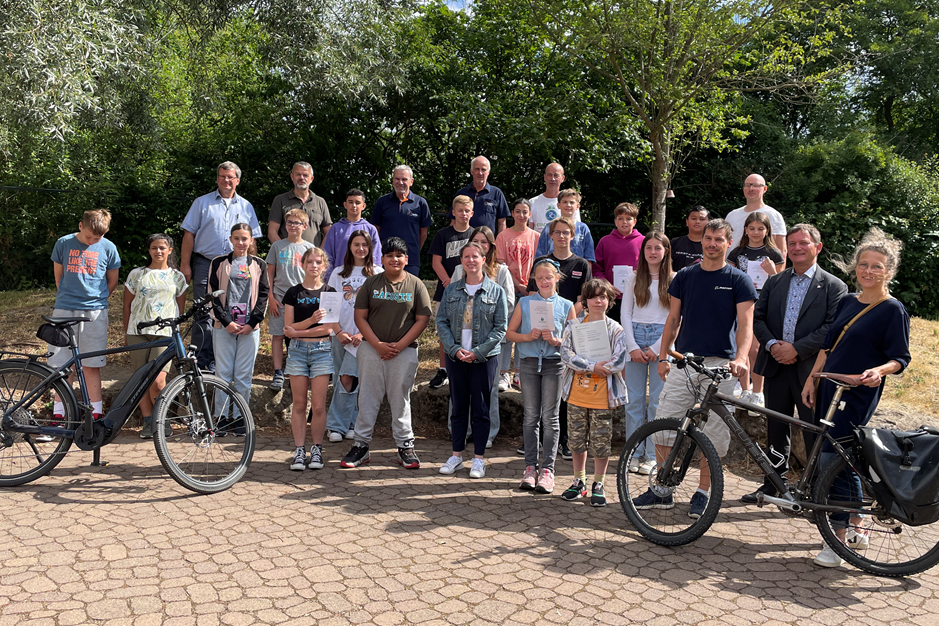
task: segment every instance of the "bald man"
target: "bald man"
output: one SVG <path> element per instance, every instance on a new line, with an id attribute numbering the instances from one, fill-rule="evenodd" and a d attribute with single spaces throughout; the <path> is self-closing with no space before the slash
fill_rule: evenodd
<path id="1" fill-rule="evenodd" d="M 744 225 L 748 215 L 758 211 L 764 213 L 770 221 L 773 240 L 785 260 L 787 251 L 786 242 L 786 227 L 782 215 L 774 208 L 764 203 L 763 197 L 768 188 L 764 178 L 758 174 L 752 174 L 746 178 L 743 189 L 746 200 L 746 205 L 730 212 L 725 219 L 733 228 L 734 240 L 730 247 L 728 252 L 739 246 L 746 236 Z"/>
<path id="2" fill-rule="evenodd" d="M 545 190 L 541 195 L 530 199 L 532 207 L 530 227 L 540 234 L 549 223 L 561 216 L 561 212 L 558 208 L 557 201 L 561 185 L 565 180 L 564 168 L 559 163 L 552 163 L 547 166 L 544 174 Z M 576 222 L 581 222 L 579 209 L 573 214 Z"/>

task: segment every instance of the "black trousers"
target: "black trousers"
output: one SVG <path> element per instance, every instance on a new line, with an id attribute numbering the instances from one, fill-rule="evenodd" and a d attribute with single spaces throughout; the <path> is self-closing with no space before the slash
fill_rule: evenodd
<path id="1" fill-rule="evenodd" d="M 799 377 L 797 364 L 790 365 L 780 365 L 775 375 L 764 377 L 764 392 L 766 408 L 786 415 L 793 415 L 797 412 L 800 420 L 815 425 L 814 411 L 802 403 L 801 394 L 805 381 Z M 766 452 L 777 473 L 784 477 L 789 470 L 789 461 L 791 450 L 791 426 L 775 419 L 767 418 L 767 447 Z M 816 435 L 807 431 L 802 431 L 807 452 L 811 450 Z"/>

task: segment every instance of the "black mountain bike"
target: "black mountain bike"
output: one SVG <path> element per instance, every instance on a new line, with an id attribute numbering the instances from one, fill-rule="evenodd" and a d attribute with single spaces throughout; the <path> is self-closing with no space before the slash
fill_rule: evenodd
<path id="1" fill-rule="evenodd" d="M 2 351 L 0 362 L 0 488 L 21 485 L 46 475 L 63 459 L 73 443 L 81 450 L 94 451 L 93 465 L 100 465 L 100 448 L 112 442 L 164 367 L 172 361 L 179 375 L 168 383 L 156 400 L 153 412 L 155 450 L 164 468 L 177 483 L 197 493 L 215 493 L 233 486 L 245 473 L 253 455 L 255 443 L 254 421 L 246 401 L 227 380 L 201 372 L 197 366 L 194 346 L 185 347 L 179 326 L 196 315 L 206 314 L 213 300 L 224 292 L 214 292 L 194 303 L 191 309 L 179 317 L 138 324 L 138 331 L 148 327 L 171 328 L 171 336 L 142 344 L 79 354 L 73 327 L 87 319 L 79 317 L 46 317 L 38 335 L 42 340 L 71 350 L 72 358 L 58 370 L 37 359 L 49 357 Z M 80 359 L 166 346 L 161 355 L 134 372 L 106 414 L 94 420 Z M 74 368 L 80 392 L 78 400 L 67 378 Z M 55 399 L 63 403 L 63 415 L 52 413 Z"/>
<path id="2" fill-rule="evenodd" d="M 895 518 L 878 502 L 855 436 L 834 440 L 828 432 L 844 391 L 858 385 L 857 377 L 820 373 L 816 377 L 830 379 L 837 387 L 825 416 L 816 426 L 717 391 L 719 382 L 730 377 L 728 368 L 707 368 L 702 357 L 672 353 L 680 370 L 685 370 L 688 386 L 697 400 L 682 419 L 657 419 L 640 427 L 627 441 L 617 469 L 617 490 L 624 512 L 639 533 L 656 544 L 668 546 L 686 545 L 702 536 L 714 522 L 723 500 L 723 473 L 719 456 L 703 430 L 711 411 L 719 415 L 781 496 L 758 495 L 758 505 L 773 504 L 788 516 L 805 518 L 816 525 L 826 543 L 841 557 L 859 569 L 883 576 L 906 576 L 927 570 L 939 562 L 939 525 L 910 525 Z M 732 414 L 735 406 L 816 434 L 804 473 L 796 484 L 788 485 L 778 476 L 764 451 L 749 437 Z M 628 464 L 640 444 L 646 440 L 648 444 L 672 442 L 667 458 L 660 459 L 649 476 L 628 473 Z M 697 519 L 689 516 L 689 503 L 698 486 L 700 476 L 699 457 L 706 459 L 710 474 L 710 497 L 703 513 Z M 854 536 L 864 536 L 862 540 L 844 542 L 835 530 L 849 525 L 847 520 L 860 518 L 862 523 L 853 526 Z M 822 447 L 827 440 L 837 454 L 816 476 Z M 653 504 L 638 508 L 633 499 L 649 491 L 658 497 Z"/>

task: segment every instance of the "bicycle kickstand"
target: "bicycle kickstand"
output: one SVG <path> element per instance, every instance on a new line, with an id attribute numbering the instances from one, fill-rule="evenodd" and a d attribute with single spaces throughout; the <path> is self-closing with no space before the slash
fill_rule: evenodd
<path id="1" fill-rule="evenodd" d="M 93 459 L 90 466 L 95 467 L 103 467 L 108 465 L 110 463 L 107 461 L 101 461 L 100 454 L 100 448 L 93 449 Z"/>

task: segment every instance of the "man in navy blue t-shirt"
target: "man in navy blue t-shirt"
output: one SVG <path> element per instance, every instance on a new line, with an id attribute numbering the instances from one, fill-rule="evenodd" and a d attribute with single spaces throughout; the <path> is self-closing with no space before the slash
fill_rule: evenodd
<path id="1" fill-rule="evenodd" d="M 390 237 L 400 237 L 407 243 L 409 264 L 404 269 L 417 277 L 420 267 L 420 252 L 426 240 L 429 226 L 432 220 L 428 203 L 424 198 L 410 191 L 414 180 L 411 168 L 406 165 L 399 165 L 394 169 L 392 180 L 394 191 L 378 199 L 372 211 L 371 222 L 377 229 L 383 246 Z"/>
<path id="2" fill-rule="evenodd" d="M 674 341 L 677 351 L 703 356 L 707 367 L 728 366 L 735 377 L 748 376 L 747 357 L 752 336 L 753 311 L 757 295 L 751 279 L 744 273 L 726 263 L 725 257 L 733 238 L 733 228 L 721 218 L 708 221 L 702 240 L 702 262 L 678 272 L 669 287 L 670 311 L 662 336 L 658 373 L 665 383 L 661 394 L 656 418 L 683 418 L 695 401 L 684 375 L 669 375 L 668 351 Z M 719 417 L 712 415 L 703 429 L 721 457 L 727 454 L 730 441 L 730 431 Z M 702 457 L 698 489 L 691 497 L 690 517 L 699 518 L 707 505 L 710 485 L 709 468 Z M 658 508 L 669 509 L 675 504 L 671 495 L 659 498 L 651 490 L 633 500 L 638 509 Z M 658 463 L 664 461 L 673 442 L 668 432 L 652 436 Z M 720 391 L 731 395 L 735 380 L 729 379 L 720 383 Z"/>
<path id="3" fill-rule="evenodd" d="M 506 227 L 506 219 L 510 214 L 509 207 L 502 191 L 487 182 L 490 172 L 490 162 L 485 156 L 477 156 L 471 162 L 471 169 L 470 173 L 473 179 L 471 184 L 458 191 L 456 195 L 464 195 L 469 197 L 474 201 L 473 215 L 470 221 L 470 227 L 474 228 L 485 225 L 491 229 L 495 236 Z M 452 212 L 447 212 L 451 227 L 453 223 Z"/>

